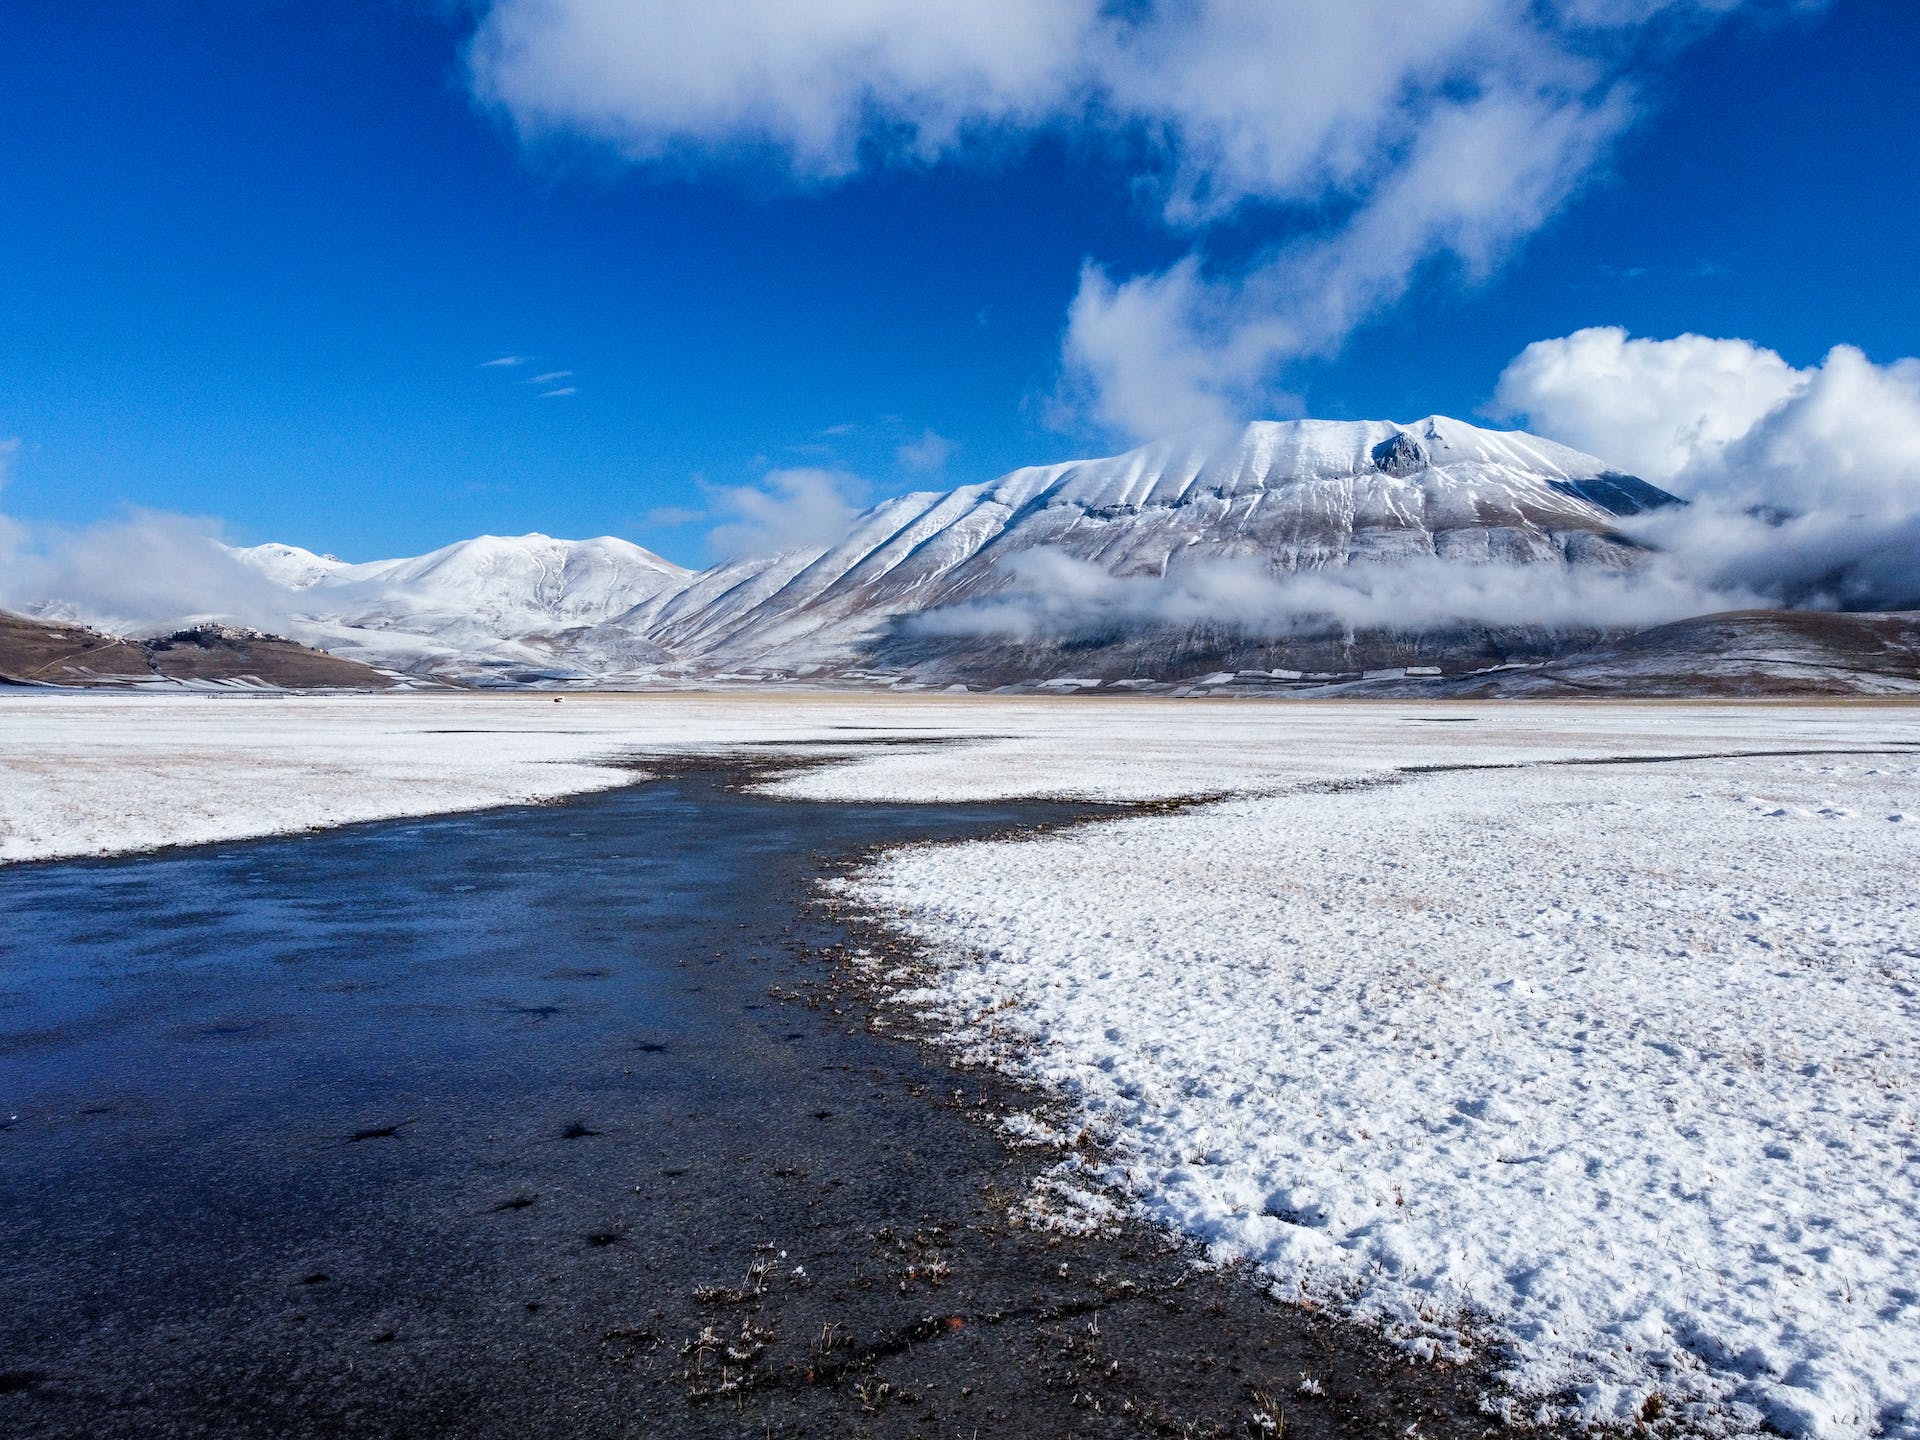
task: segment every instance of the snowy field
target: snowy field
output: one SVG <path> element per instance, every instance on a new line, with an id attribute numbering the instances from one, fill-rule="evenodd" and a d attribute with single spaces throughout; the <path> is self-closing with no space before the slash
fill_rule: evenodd
<path id="1" fill-rule="evenodd" d="M 0 698 L 0 858 L 82 854 L 552 797 L 636 779 L 604 762 L 640 754 L 779 744 L 846 759 L 774 786 L 818 798 L 935 800 L 1063 793 L 1113 799 L 1218 796 L 1214 803 L 1037 838 L 896 851 L 853 879 L 853 896 L 926 940 L 936 969 L 914 999 L 949 1017 L 958 1045 L 1046 1082 L 1103 1143 L 1077 1179 L 1115 1185 L 1150 1216 L 1263 1268 L 1279 1294 L 1358 1313 L 1428 1355 L 1481 1347 L 1497 1358 L 1521 1416 L 1547 1407 L 1615 1423 L 1666 1414 L 1711 1430 L 1772 1426 L 1795 1435 L 1920 1437 L 1920 709 L 1901 705 L 1274 704 L 744 695 L 708 697 L 394 697 L 262 702 L 120 697 Z M 961 740 L 962 744 L 847 751 L 865 736 Z"/>
<path id="2" fill-rule="evenodd" d="M 1155 1218 L 1266 1268 L 1281 1295 L 1350 1307 L 1424 1353 L 1454 1354 L 1464 1337 L 1492 1343 L 1517 1394 L 1557 1398 L 1588 1419 L 1624 1422 L 1693 1404 L 1703 1427 L 1770 1425 L 1795 1435 L 1920 1434 L 1920 889 L 1920 755 L 1426 773 L 1328 786 L 1030 841 L 905 852 L 861 882 L 860 897 L 907 922 L 952 962 L 923 999 L 954 1018 L 975 1054 L 1025 1071 L 1071 1097 L 1108 1157 L 1095 1171 L 1138 1197 Z"/>
<path id="3" fill-rule="evenodd" d="M 1920 735 L 1920 710 L 1891 706 L 1762 706 L 1181 702 L 1063 697 L 1023 699 L 872 694 L 574 695 L 412 695 L 274 699 L 0 692 L 0 861 L 101 854 L 288 832 L 353 822 L 549 800 L 645 779 L 607 763 L 647 754 L 780 747 L 846 761 L 774 786 L 779 792 L 824 799 L 934 801 L 1056 795 L 1129 800 L 1260 792 L 1315 779 L 1381 773 L 1402 765 L 1871 745 Z M 859 752 L 845 747 L 863 738 L 957 742 Z"/>

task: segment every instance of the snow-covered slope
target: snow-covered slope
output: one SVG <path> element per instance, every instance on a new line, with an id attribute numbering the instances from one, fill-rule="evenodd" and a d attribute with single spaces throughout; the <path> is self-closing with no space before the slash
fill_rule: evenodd
<path id="1" fill-rule="evenodd" d="M 278 543 L 269 543 L 247 548 L 227 547 L 229 554 L 245 563 L 276 584 L 290 590 L 303 590 L 337 575 L 358 568 L 331 555 L 318 555 L 296 546 Z"/>
<path id="2" fill-rule="evenodd" d="M 1340 572 L 1404 562 L 1615 570 L 1636 566 L 1647 553 L 1616 530 L 1619 519 L 1675 500 L 1592 457 L 1523 433 L 1490 431 L 1439 416 L 1416 422 L 1259 422 L 1228 433 L 1194 433 L 1108 458 L 1021 469 L 990 482 L 889 499 L 856 518 L 840 541 L 824 548 L 728 562 L 695 574 L 622 540 L 478 537 L 417 558 L 353 564 L 280 544 L 232 552 L 288 592 L 301 639 L 379 665 L 480 682 L 593 681 L 747 673 L 833 674 L 876 665 L 929 678 L 1005 681 L 1069 673 L 1178 679 L 1225 665 L 1282 664 L 1269 637 L 1247 654 L 1247 627 L 1229 599 L 1206 601 L 1177 620 L 1125 624 L 1119 637 L 1086 634 L 1111 619 L 1087 583 L 1179 587 L 1228 567 L 1241 577 Z M 1041 633 L 1014 633 L 977 617 L 1014 594 L 1050 613 Z M 1371 665 L 1428 659 L 1392 640 Z M 1355 663 L 1350 639 L 1340 657 L 1295 659 L 1314 668 Z M 1406 614 L 1406 629 L 1431 633 L 1430 614 Z M 1052 606 L 1062 586 L 1079 610 Z M 1543 637 L 1544 659 L 1565 642 Z"/>
<path id="3" fill-rule="evenodd" d="M 633 619 L 681 661 L 776 667 L 847 664 L 877 654 L 910 667 L 956 650 L 919 635 L 902 641 L 898 618 L 975 602 L 1034 580 L 1034 551 L 1070 558 L 1107 577 L 1178 580 L 1184 571 L 1227 562 L 1278 574 L 1410 559 L 1629 568 L 1645 553 L 1615 529 L 1620 516 L 1676 502 L 1673 497 L 1575 450 L 1517 432 L 1494 432 L 1438 416 L 1404 426 L 1386 422 L 1259 422 L 1227 435 L 1190 434 L 1109 458 L 1018 470 L 993 482 L 889 500 L 860 516 L 842 542 L 822 550 L 722 565 L 647 607 Z"/>
<path id="4" fill-rule="evenodd" d="M 638 607 L 685 584 L 691 572 L 626 541 L 611 537 L 573 541 L 535 534 L 518 537 L 481 536 L 418 557 L 350 564 L 285 545 L 271 544 L 233 551 L 234 556 L 292 592 L 302 638 L 331 650 L 391 667 L 475 680 L 589 679 L 650 670 L 667 657 L 642 632 L 622 620 Z"/>

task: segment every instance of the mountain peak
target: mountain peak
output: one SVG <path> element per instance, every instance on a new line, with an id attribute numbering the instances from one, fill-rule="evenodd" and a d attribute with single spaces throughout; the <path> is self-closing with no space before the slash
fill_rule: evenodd
<path id="1" fill-rule="evenodd" d="M 843 537 L 829 546 L 732 561 L 696 575 L 618 537 L 479 536 L 412 558 L 347 565 L 281 545 L 234 553 L 300 593 L 295 608 L 321 643 L 409 668 L 476 679 L 578 679 L 656 671 L 665 664 L 693 674 L 740 666 L 786 669 L 884 661 L 909 667 L 945 664 L 936 635 L 976 634 L 973 665 L 997 666 L 1022 643 L 991 627 L 1001 613 L 1057 629 L 1079 586 L 1117 582 L 1210 586 L 1210 578 L 1343 571 L 1398 562 L 1632 568 L 1645 552 L 1618 530 L 1619 518 L 1672 499 L 1582 453 L 1534 436 L 1432 415 L 1416 420 L 1270 420 L 1173 436 L 1117 455 L 1021 469 L 985 483 L 895 497 L 854 518 Z M 1232 623 L 1234 616 L 1194 615 L 1191 624 Z M 1172 644 L 1141 634 L 1113 645 Z"/>

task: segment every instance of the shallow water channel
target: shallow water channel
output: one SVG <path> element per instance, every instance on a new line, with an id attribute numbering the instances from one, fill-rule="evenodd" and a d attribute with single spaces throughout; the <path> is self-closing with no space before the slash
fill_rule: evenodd
<path id="1" fill-rule="evenodd" d="M 843 928 L 807 903 L 821 871 L 880 843 L 975 836 L 1085 815 L 1065 805 L 854 806 L 768 800 L 696 773 L 571 802 L 116 859 L 0 869 L 0 1432 L 10 1436 L 220 1435 L 1137 1434 L 1189 1423 L 1236 1435 L 1280 1388 L 1295 1433 L 1480 1432 L 1466 1390 L 1190 1262 L 1146 1232 L 1061 1241 L 1008 1221 L 1041 1159 L 1011 1152 L 976 1112 L 1012 1102 L 996 1080 L 953 1071 L 936 1054 L 868 1031 L 864 1003 L 832 985 Z M 1323 1395 L 1294 1399 L 1310 1370 Z"/>

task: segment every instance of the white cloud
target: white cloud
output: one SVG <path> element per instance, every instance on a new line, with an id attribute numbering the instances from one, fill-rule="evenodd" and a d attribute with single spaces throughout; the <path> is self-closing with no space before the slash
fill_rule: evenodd
<path id="1" fill-rule="evenodd" d="M 1142 437 L 1202 424 L 1220 424 L 1274 407 L 1273 377 L 1290 361 L 1331 352 L 1362 322 L 1402 297 L 1421 264 L 1436 254 L 1450 254 L 1471 274 L 1483 274 L 1557 208 L 1629 112 L 1614 94 L 1582 104 L 1536 96 L 1495 94 L 1436 108 L 1407 154 L 1341 228 L 1279 249 L 1241 274 L 1212 275 L 1197 254 L 1165 271 L 1115 284 L 1100 270 L 1088 268 L 1071 308 L 1064 348 L 1064 395 L 1104 427 Z"/>
<path id="2" fill-rule="evenodd" d="M 708 537 L 709 548 L 722 557 L 762 556 L 829 545 L 846 536 L 866 489 L 858 477 L 844 471 L 808 468 L 770 470 L 758 486 L 705 486 L 711 512 L 718 520 Z"/>
<path id="3" fill-rule="evenodd" d="M 571 378 L 575 372 L 569 370 L 553 370 L 529 377 L 525 383 L 536 386 L 543 385 L 550 385 Z"/>
<path id="4" fill-rule="evenodd" d="M 561 386 L 544 391 L 540 398 L 562 398 L 577 394 L 577 388 L 573 386 Z"/>
<path id="5" fill-rule="evenodd" d="M 923 163 L 954 155 L 989 155 L 1048 129 L 1107 140 L 1139 164 L 1138 183 L 1168 225 L 1196 236 L 1189 257 L 1158 274 L 1115 279 L 1089 264 L 1068 320 L 1062 393 L 1071 408 L 1107 427 L 1141 435 L 1266 408 L 1287 362 L 1335 348 L 1354 326 L 1399 299 L 1424 264 L 1443 255 L 1479 274 L 1552 214 L 1634 113 L 1624 72 L 1743 4 L 1743 0 L 1306 0 L 813 0 L 651 0 L 492 0 L 468 53 L 473 86 L 530 137 L 582 135 L 636 161 L 781 167 L 802 184 L 835 181 L 874 163 Z M 1254 206 L 1291 242 L 1248 263 L 1209 263 L 1205 234 Z M 1794 0 L 1744 0 L 1747 9 L 1780 9 Z"/>
<path id="6" fill-rule="evenodd" d="M 1264 639 L 1324 633 L 1330 629 L 1420 631 L 1462 626 L 1641 627 L 1757 601 L 1757 595 L 1708 587 L 1663 564 L 1634 571 L 1539 564 L 1467 563 L 1426 556 L 1289 572 L 1274 571 L 1256 560 L 1218 560 L 1171 567 L 1165 575 L 1117 577 L 1098 564 L 1041 548 L 1008 562 L 1015 579 L 1010 589 L 980 600 L 925 613 L 910 623 L 922 633 L 1056 639 L 1112 633 L 1116 626 L 1217 626 Z"/>
<path id="7" fill-rule="evenodd" d="M 230 555 L 215 539 L 218 520 L 136 509 L 123 518 L 76 529 L 21 527 L 16 535 L 16 550 L 0 579 L 0 607 L 79 621 L 119 633 L 158 633 L 197 620 L 217 620 L 264 628 L 284 627 L 287 618 L 286 593 Z"/>
<path id="8" fill-rule="evenodd" d="M 650 527 L 673 528 L 711 520 L 708 510 L 685 506 L 666 505 L 649 508 L 642 516 L 642 523 Z"/>
<path id="9" fill-rule="evenodd" d="M 1500 375 L 1495 404 L 1503 415 L 1528 417 L 1531 427 L 1659 484 L 1718 454 L 1793 393 L 1805 379 L 1776 353 L 1742 340 L 1723 340 L 1688 333 L 1670 340 L 1631 339 L 1621 327 L 1595 327 L 1529 345 Z"/>
<path id="10" fill-rule="evenodd" d="M 480 363 L 479 368 L 491 368 L 516 367 L 528 363 L 528 357 L 509 354 L 500 356 Z"/>
<path id="11" fill-rule="evenodd" d="M 802 178 L 834 178 L 859 168 L 862 142 L 873 138 L 899 154 L 931 159 L 982 126 L 1045 122 L 1082 82 L 1072 58 L 1096 31 L 1101 0 L 741 0 L 656 0 L 639 6 L 620 0 L 496 0 L 474 39 L 469 57 L 476 92 L 506 109 L 526 134 L 579 131 L 639 161 L 674 155 L 733 158 L 742 146 L 766 148 Z"/>
<path id="12" fill-rule="evenodd" d="M 920 436 L 899 446 L 895 457 L 902 468 L 920 474 L 934 474 L 944 469 L 954 450 L 953 442 L 927 428 Z"/>
<path id="13" fill-rule="evenodd" d="M 1707 584 L 1740 587 L 1788 604 L 1874 608 L 1920 605 L 1920 358 L 1878 366 L 1855 347 L 1837 346 L 1817 365 L 1795 370 L 1774 352 L 1744 340 L 1685 335 L 1665 341 L 1630 339 L 1619 329 L 1595 329 L 1529 346 L 1503 373 L 1497 391 L 1499 405 L 1533 429 L 1647 476 L 1696 502 L 1687 511 L 1650 516 L 1636 527 Z"/>

